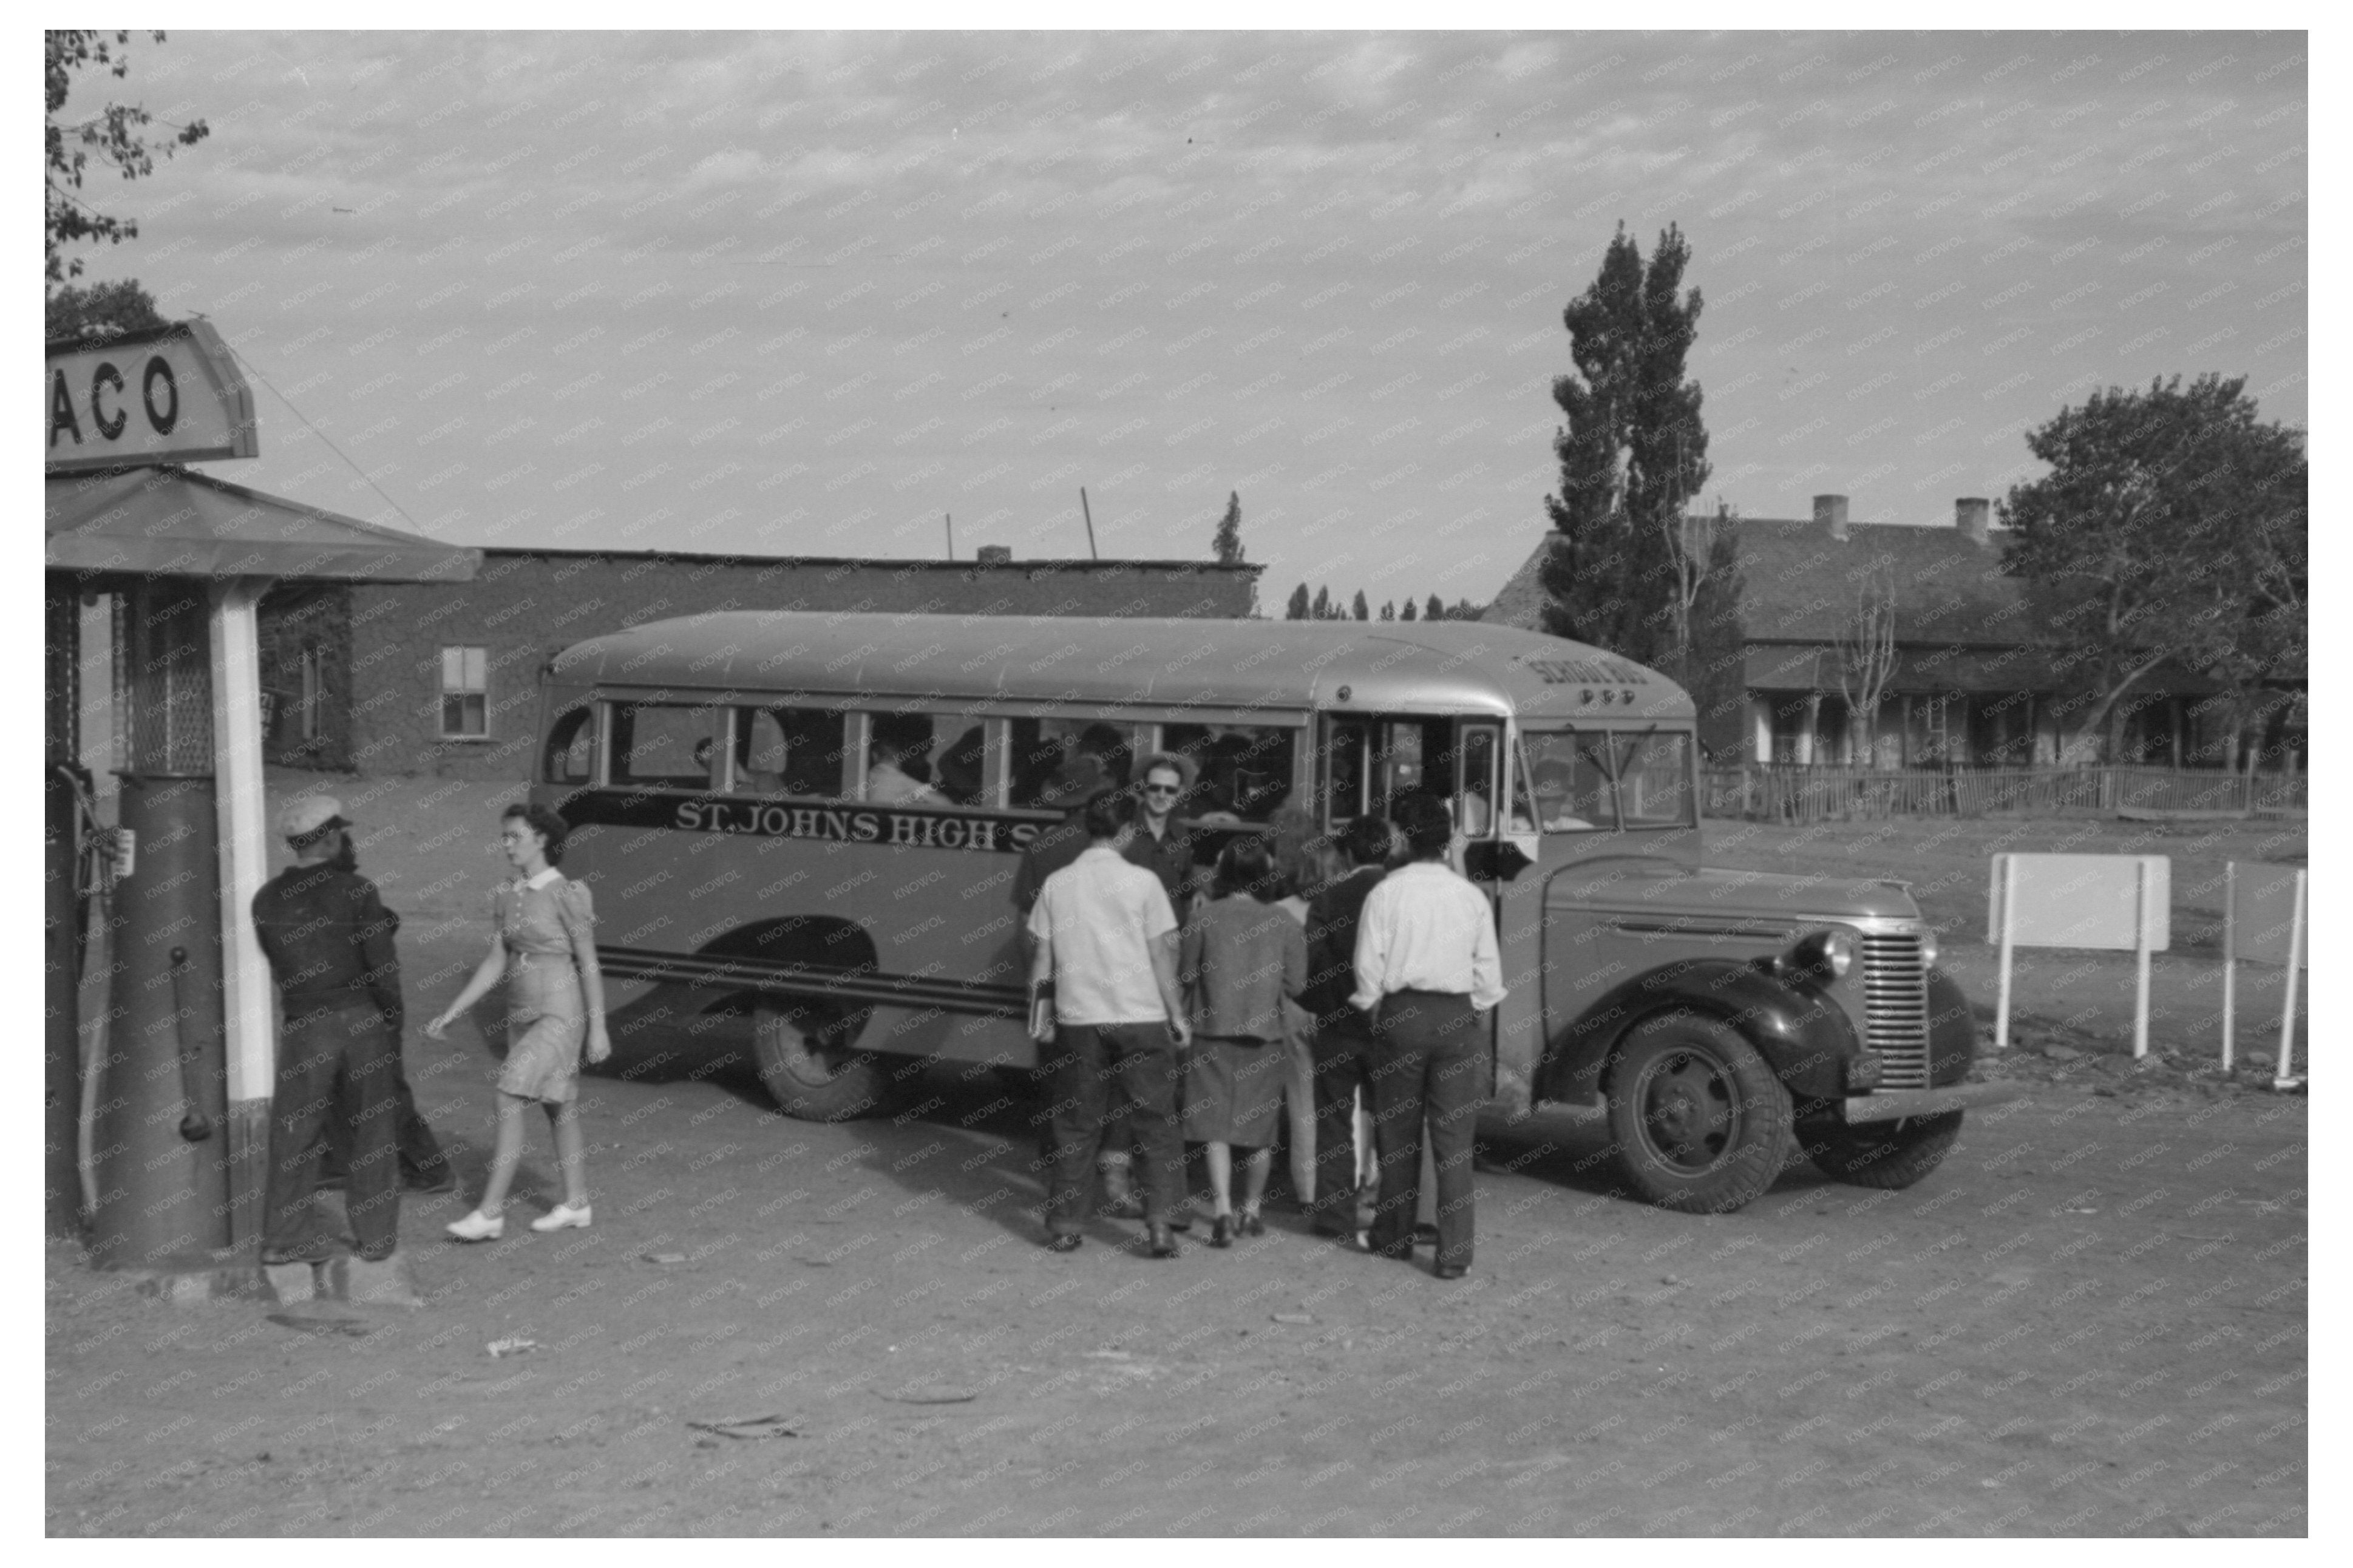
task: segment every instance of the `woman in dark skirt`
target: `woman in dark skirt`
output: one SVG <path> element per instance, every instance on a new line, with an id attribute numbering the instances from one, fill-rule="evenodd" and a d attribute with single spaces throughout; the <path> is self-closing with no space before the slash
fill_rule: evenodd
<path id="1" fill-rule="evenodd" d="M 1194 1043 L 1187 1063 L 1183 1122 L 1186 1139 L 1203 1143 L 1216 1212 L 1209 1246 L 1225 1247 L 1235 1235 L 1263 1235 L 1261 1211 L 1286 1075 L 1282 1004 L 1299 997 L 1306 980 L 1303 929 L 1275 902 L 1282 889 L 1266 845 L 1255 837 L 1238 837 L 1228 844 L 1218 862 L 1214 897 L 1185 929 L 1179 970 L 1191 996 Z M 1232 1151 L 1247 1150 L 1241 1212 L 1237 1217 L 1232 1204 Z"/>

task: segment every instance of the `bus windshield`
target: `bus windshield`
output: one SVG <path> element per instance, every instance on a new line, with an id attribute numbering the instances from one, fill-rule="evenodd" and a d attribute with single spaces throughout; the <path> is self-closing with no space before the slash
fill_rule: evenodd
<path id="1" fill-rule="evenodd" d="M 1635 731 L 1587 730 L 1525 732 L 1524 767 L 1533 798 L 1534 827 L 1546 833 L 1688 826 L 1692 821 L 1691 737 L 1685 731 L 1651 730 Z M 1529 809 L 1524 799 L 1516 815 L 1524 819 Z"/>

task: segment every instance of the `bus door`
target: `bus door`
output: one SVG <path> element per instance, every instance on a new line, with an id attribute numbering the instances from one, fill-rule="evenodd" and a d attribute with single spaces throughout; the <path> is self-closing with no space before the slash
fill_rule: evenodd
<path id="1" fill-rule="evenodd" d="M 1500 721 L 1333 713 L 1323 716 L 1317 755 L 1317 787 L 1324 830 L 1333 832 L 1366 811 L 1393 817 L 1396 801 L 1406 793 L 1426 789 L 1447 802 L 1464 843 L 1480 843 L 1495 837 L 1503 782 L 1504 731 Z M 1493 879 L 1492 868 L 1477 879 Z"/>
<path id="2" fill-rule="evenodd" d="M 1396 799 L 1409 792 L 1432 786 L 1443 794 L 1451 783 L 1451 769 L 1442 763 L 1451 747 L 1451 720 L 1343 712 L 1324 715 L 1318 741 L 1318 790 L 1324 829 L 1335 830 L 1366 812 L 1393 817 Z M 1431 763 L 1441 764 L 1434 778 L 1430 773 Z"/>

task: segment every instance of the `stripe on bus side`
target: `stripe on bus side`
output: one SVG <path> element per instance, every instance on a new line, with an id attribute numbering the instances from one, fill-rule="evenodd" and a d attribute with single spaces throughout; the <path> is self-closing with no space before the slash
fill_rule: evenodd
<path id="1" fill-rule="evenodd" d="M 617 978 L 817 994 L 859 1004 L 936 1007 L 947 1011 L 1020 1019 L 1026 1016 L 1026 991 L 1023 986 L 810 965 L 743 956 L 708 957 L 598 943 L 599 968 Z"/>

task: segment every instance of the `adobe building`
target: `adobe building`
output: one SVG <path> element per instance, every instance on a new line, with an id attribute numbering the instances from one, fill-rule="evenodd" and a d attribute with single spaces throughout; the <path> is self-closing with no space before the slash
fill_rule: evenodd
<path id="1" fill-rule="evenodd" d="M 1729 524 L 1739 541 L 1745 704 L 1737 721 L 1704 735 L 1717 763 L 1844 763 L 1894 768 L 2046 764 L 2084 761 L 2070 714 L 2082 701 L 2054 679 L 2035 642 L 2021 582 L 2001 571 L 2003 531 L 1991 527 L 1991 501 L 1979 497 L 1957 500 L 1952 528 L 1851 521 L 1846 496 L 1820 495 L 1811 519 L 1691 519 L 1693 528 Z M 2142 680 L 2124 700 L 2119 762 L 2182 766 L 2237 766 L 2239 737 L 2216 701 L 2220 685 L 2170 661 Z M 1861 569 L 1883 565 L 1894 584 L 1896 663 L 1880 708 L 1875 756 L 1864 756 L 1861 725 L 1851 723 L 1840 679 L 1839 634 L 1852 615 Z M 1537 570 L 1554 538 L 1548 533 L 1482 618 L 1540 630 L 1544 593 Z M 2285 692 L 2268 726 L 2286 753 L 2301 751 L 2301 696 Z"/>
<path id="2" fill-rule="evenodd" d="M 975 562 L 761 556 L 658 551 L 488 548 L 471 582 L 290 585 L 262 601 L 260 627 L 265 748 L 269 761 L 290 765 L 380 774 L 421 774 L 497 781 L 526 778 L 536 735 L 539 670 L 558 651 L 582 639 L 642 622 L 714 610 L 768 609 L 1041 616 L 1244 618 L 1251 613 L 1260 565 L 1189 561 L 1014 560 L 1006 547 L 984 547 Z"/>

